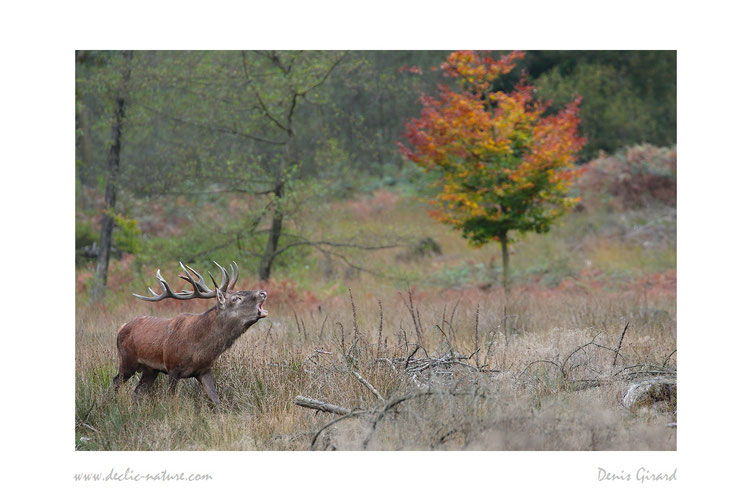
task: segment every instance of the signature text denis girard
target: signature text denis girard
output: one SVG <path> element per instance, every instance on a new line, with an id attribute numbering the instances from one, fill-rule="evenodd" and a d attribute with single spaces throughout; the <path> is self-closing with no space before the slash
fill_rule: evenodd
<path id="1" fill-rule="evenodd" d="M 677 467 L 670 471 L 664 471 L 652 470 L 644 467 L 640 467 L 635 470 L 621 470 L 617 472 L 607 470 L 598 466 L 597 479 L 600 482 L 628 482 L 647 483 L 670 482 L 677 480 Z"/>

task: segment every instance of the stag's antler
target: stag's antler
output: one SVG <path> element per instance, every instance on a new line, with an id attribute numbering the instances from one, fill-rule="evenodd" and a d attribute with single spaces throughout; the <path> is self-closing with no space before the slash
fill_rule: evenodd
<path id="1" fill-rule="evenodd" d="M 189 266 L 179 263 L 186 275 L 179 275 L 180 278 L 190 283 L 193 287 L 193 291 L 184 289 L 177 293 L 173 291 L 161 274 L 161 270 L 157 270 L 156 276 L 160 283 L 163 292 L 158 294 L 150 288 L 148 289 L 152 295 L 151 297 L 133 294 L 137 298 L 148 301 L 159 301 L 166 298 L 172 298 L 181 300 L 185 300 L 197 298 L 215 298 L 217 289 L 224 293 L 233 288 L 238 278 L 239 269 L 237 264 L 233 261 L 230 267 L 230 273 L 218 263 L 214 262 L 220 269 L 222 274 L 222 280 L 219 286 L 210 272 L 209 275 L 214 285 L 214 289 L 208 287 L 201 275 Z M 192 278 L 191 273 L 195 275 L 197 279 Z"/>

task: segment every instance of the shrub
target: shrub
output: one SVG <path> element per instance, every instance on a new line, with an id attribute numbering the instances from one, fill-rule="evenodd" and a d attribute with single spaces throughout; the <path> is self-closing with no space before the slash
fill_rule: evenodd
<path id="1" fill-rule="evenodd" d="M 98 234 L 91 226 L 91 225 L 85 222 L 76 221 L 75 234 L 75 245 L 77 250 L 91 245 L 98 240 Z"/>
<path id="2" fill-rule="evenodd" d="M 644 144 L 626 148 L 611 156 L 601 155 L 585 165 L 585 173 L 576 186 L 581 192 L 585 207 L 591 209 L 603 204 L 613 210 L 637 209 L 659 205 L 676 207 L 676 147 L 668 148 Z"/>
<path id="3" fill-rule="evenodd" d="M 120 214 L 112 214 L 116 225 L 115 231 L 113 233 L 113 243 L 116 248 L 123 252 L 134 254 L 138 254 L 141 249 L 141 232 L 137 220 L 126 217 Z"/>
<path id="4" fill-rule="evenodd" d="M 425 237 L 411 245 L 406 251 L 397 254 L 396 260 L 406 262 L 417 261 L 422 259 L 442 255 L 441 247 L 432 237 Z"/>

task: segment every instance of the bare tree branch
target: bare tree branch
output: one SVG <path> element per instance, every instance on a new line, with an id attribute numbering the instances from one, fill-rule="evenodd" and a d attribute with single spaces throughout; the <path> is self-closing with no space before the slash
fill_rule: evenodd
<path id="1" fill-rule="evenodd" d="M 284 125 L 275 117 L 272 114 L 253 83 L 248 71 L 245 51 L 241 51 L 245 75 L 246 75 L 246 82 L 250 88 L 261 108 L 264 115 L 283 131 L 289 132 L 289 128 Z"/>
<path id="2" fill-rule="evenodd" d="M 333 71 L 340 63 L 340 62 L 344 60 L 348 53 L 343 53 L 329 68 L 320 81 L 314 84 L 302 92 L 301 95 L 304 95 L 323 84 L 328 78 Z"/>
<path id="3" fill-rule="evenodd" d="M 204 123 L 175 116 L 167 116 L 152 108 L 144 105 L 143 107 L 148 110 L 175 122 L 217 132 L 225 133 L 265 143 L 277 145 L 283 145 L 287 143 L 283 141 L 274 140 L 240 131 L 232 127 Z"/>
<path id="4" fill-rule="evenodd" d="M 381 250 L 401 247 L 401 244 L 390 244 L 386 245 L 372 246 L 341 242 L 321 241 L 312 241 L 304 239 L 298 235 L 294 235 L 282 233 L 282 236 L 301 238 L 301 240 L 288 244 L 278 249 L 277 250 L 274 255 L 279 255 L 290 248 L 298 246 L 307 245 L 318 247 L 325 246 L 339 248 L 354 248 L 362 250 Z"/>
<path id="5" fill-rule="evenodd" d="M 380 401 L 385 402 L 384 398 L 380 394 L 370 383 L 357 372 L 354 370 L 352 370 L 353 375 L 373 394 L 377 397 Z"/>
<path id="6" fill-rule="evenodd" d="M 620 349 L 626 332 L 628 327 L 629 327 L 629 322 L 627 322 L 621 335 L 615 354 L 612 366 L 616 365 L 619 354 Z"/>

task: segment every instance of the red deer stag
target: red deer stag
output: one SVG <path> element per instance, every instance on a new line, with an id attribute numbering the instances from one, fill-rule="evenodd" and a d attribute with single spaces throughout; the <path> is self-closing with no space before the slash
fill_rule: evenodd
<path id="1" fill-rule="evenodd" d="M 158 270 L 156 276 L 163 290 L 159 295 L 150 289 L 151 297 L 132 294 L 138 298 L 147 301 L 159 301 L 166 298 L 182 300 L 216 298 L 216 306 L 201 314 L 184 313 L 172 318 L 140 317 L 122 325 L 117 334 L 117 347 L 119 362 L 119 370 L 113 381 L 116 390 L 135 373 L 141 371 L 142 375 L 134 393 L 139 396 L 151 386 L 160 372 L 167 374 L 169 379 L 169 392 L 174 393 L 179 379 L 193 377 L 199 380 L 213 403 L 219 406 L 219 400 L 211 368 L 214 361 L 226 350 L 252 325 L 269 313 L 262 306 L 267 296 L 266 291 L 230 291 L 238 279 L 238 268 L 236 263 L 230 266 L 230 272 L 215 262 L 222 272 L 222 281 L 219 286 L 210 274 L 215 289 L 208 288 L 200 274 L 188 266 L 179 263 L 187 276 L 178 276 L 192 285 L 193 290 L 173 291 Z"/>

